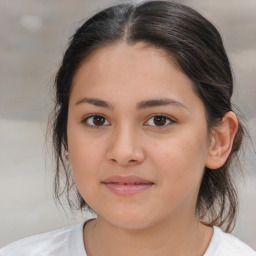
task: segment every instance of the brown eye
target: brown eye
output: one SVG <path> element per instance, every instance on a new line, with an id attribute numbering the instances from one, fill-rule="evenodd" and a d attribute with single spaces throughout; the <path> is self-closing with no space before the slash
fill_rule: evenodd
<path id="1" fill-rule="evenodd" d="M 167 120 L 165 116 L 157 116 L 153 118 L 153 121 L 156 126 L 161 126 L 165 125 Z"/>
<path id="2" fill-rule="evenodd" d="M 101 126 L 105 126 L 110 124 L 105 117 L 104 117 L 100 115 L 94 115 L 87 117 L 83 122 L 87 124 L 89 126 L 97 127 Z"/>
<path id="3" fill-rule="evenodd" d="M 147 125 L 152 126 L 156 126 L 160 127 L 162 126 L 166 126 L 174 122 L 172 119 L 164 115 L 156 115 L 152 117 L 147 121 Z"/>

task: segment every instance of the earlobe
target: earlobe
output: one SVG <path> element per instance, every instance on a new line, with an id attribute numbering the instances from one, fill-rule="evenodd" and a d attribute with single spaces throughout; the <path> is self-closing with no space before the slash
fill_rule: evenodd
<path id="1" fill-rule="evenodd" d="M 70 159 L 70 155 L 68 151 L 65 153 L 65 158 L 67 162 L 68 160 L 68 163 Z"/>
<path id="2" fill-rule="evenodd" d="M 210 169 L 217 169 L 224 165 L 231 151 L 236 132 L 237 132 L 238 126 L 238 121 L 236 115 L 231 111 L 225 114 L 221 122 L 218 126 L 213 129 L 211 141 L 206 162 L 206 167 Z"/>

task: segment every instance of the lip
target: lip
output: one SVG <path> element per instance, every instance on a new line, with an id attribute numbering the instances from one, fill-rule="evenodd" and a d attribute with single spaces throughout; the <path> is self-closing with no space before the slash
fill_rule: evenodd
<path id="1" fill-rule="evenodd" d="M 105 179 L 102 183 L 108 189 L 112 192 L 119 195 L 130 195 L 138 193 L 150 188 L 154 185 L 154 183 L 150 181 L 137 176 L 123 176 L 115 175 L 117 176 L 112 176 Z"/>

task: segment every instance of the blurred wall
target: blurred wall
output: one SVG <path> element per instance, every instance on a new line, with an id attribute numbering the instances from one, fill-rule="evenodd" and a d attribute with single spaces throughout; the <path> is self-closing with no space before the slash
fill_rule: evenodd
<path id="1" fill-rule="evenodd" d="M 51 106 L 51 88 L 54 76 L 69 38 L 78 26 L 81 20 L 91 15 L 96 11 L 113 3 L 119 3 L 123 1 L 78 0 L 74 1 L 68 0 L 57 1 L 43 0 L 1 0 L 0 5 L 0 168 L 0 247 L 14 240 L 81 221 L 85 216 L 66 214 L 55 206 L 52 195 L 53 176 L 51 167 L 52 161 L 45 144 L 46 125 Z M 256 75 L 256 0 L 218 0 L 212 1 L 208 0 L 182 1 L 197 9 L 215 24 L 221 32 L 235 72 L 236 89 L 234 97 L 234 101 L 246 116 L 254 144 L 256 140 Z M 246 171 L 245 182 L 239 181 L 240 187 L 241 207 L 236 228 L 234 234 L 256 249 L 256 192 L 255 153 L 250 149 L 246 149 L 244 165 Z"/>

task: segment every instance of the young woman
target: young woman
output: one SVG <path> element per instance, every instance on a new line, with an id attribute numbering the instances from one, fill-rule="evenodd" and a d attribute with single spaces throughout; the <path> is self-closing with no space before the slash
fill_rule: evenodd
<path id="1" fill-rule="evenodd" d="M 250 247 L 226 232 L 230 232 L 234 226 L 237 209 L 237 200 L 232 171 L 230 167 L 237 155 L 243 138 L 244 130 L 232 108 L 231 100 L 233 85 L 231 69 L 220 35 L 214 26 L 194 10 L 181 4 L 163 1 L 149 1 L 137 5 L 127 4 L 117 5 L 102 11 L 84 23 L 75 33 L 65 54 L 56 78 L 56 100 L 53 136 L 57 162 L 56 171 L 56 191 L 57 197 L 65 191 L 69 197 L 73 188 L 77 189 L 80 209 L 89 208 L 97 214 L 97 218 L 74 226 L 20 240 L 0 250 L 0 255 L 27 255 L 123 256 L 127 255 L 170 256 L 239 256 L 243 255 L 252 256 L 256 254 Z M 67 180 L 63 189 L 60 184 L 63 176 Z"/>

